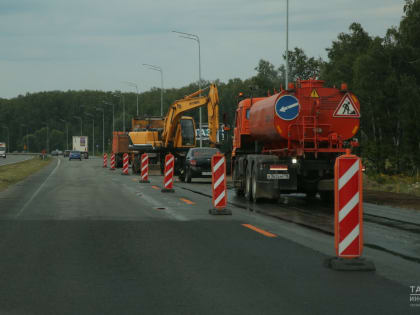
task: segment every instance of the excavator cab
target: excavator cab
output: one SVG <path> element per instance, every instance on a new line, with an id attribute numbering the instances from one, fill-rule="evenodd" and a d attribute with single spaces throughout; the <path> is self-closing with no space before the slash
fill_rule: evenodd
<path id="1" fill-rule="evenodd" d="M 177 127 L 177 129 L 174 141 L 175 143 L 175 148 L 186 148 L 195 147 L 196 145 L 195 125 L 194 120 L 192 117 L 184 116 L 182 116 Z"/>

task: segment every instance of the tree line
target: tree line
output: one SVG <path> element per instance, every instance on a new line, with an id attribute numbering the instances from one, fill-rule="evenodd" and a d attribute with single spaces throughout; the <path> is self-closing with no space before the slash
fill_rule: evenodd
<path id="1" fill-rule="evenodd" d="M 361 144 L 360 151 L 366 165 L 375 172 L 388 173 L 404 173 L 411 174 L 419 169 L 420 161 L 420 0 L 406 0 L 403 9 L 403 15 L 399 25 L 389 28 L 384 37 L 369 35 L 359 23 L 351 23 L 348 32 L 340 33 L 327 50 L 327 60 L 307 56 L 303 49 L 297 47 L 288 52 L 289 66 L 289 81 L 312 78 L 319 78 L 325 80 L 327 86 L 339 86 L 343 81 L 357 95 L 361 103 L 361 127 L 358 135 Z M 80 134 L 82 120 L 82 133 L 92 138 L 93 133 L 99 151 L 102 151 L 102 113 L 98 108 L 104 110 L 105 128 L 105 150 L 109 151 L 111 147 L 113 124 L 111 103 L 114 104 L 114 130 L 122 130 L 124 123 L 127 129 L 131 124 L 131 117 L 136 116 L 136 94 L 116 91 L 69 91 L 33 92 L 10 99 L 0 99 L 0 141 L 7 141 L 8 131 L 10 136 L 10 151 L 22 151 L 25 145 L 31 152 L 38 152 L 49 145 L 49 150 L 71 148 L 71 136 Z M 256 74 L 248 79 L 233 78 L 225 82 L 215 81 L 218 86 L 221 104 L 220 113 L 226 123 L 233 125 L 239 92 L 255 96 L 263 96 L 278 91 L 283 87 L 285 75 L 285 65 L 277 67 L 266 60 L 260 60 L 255 68 Z M 154 88 L 139 95 L 139 115 L 157 116 L 160 114 L 160 88 Z M 182 88 L 164 89 L 164 113 L 172 102 L 198 90 L 198 81 Z M 198 122 L 198 110 L 191 114 Z M 210 82 L 201 82 L 202 87 Z M 93 119 L 96 126 L 93 130 Z"/>

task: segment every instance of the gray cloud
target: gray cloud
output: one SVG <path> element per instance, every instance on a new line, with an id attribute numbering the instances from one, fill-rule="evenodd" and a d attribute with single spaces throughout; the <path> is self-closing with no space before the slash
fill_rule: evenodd
<path id="1" fill-rule="evenodd" d="M 137 81 L 142 90 L 159 85 L 159 74 L 140 67 L 143 62 L 161 65 L 164 69 L 166 87 L 178 87 L 197 80 L 197 43 L 177 38 L 171 29 L 200 34 L 202 45 L 203 78 L 211 80 L 219 78 L 225 80 L 236 77 L 246 78 L 254 74 L 253 69 L 260 58 L 268 59 L 277 66 L 283 62 L 281 56 L 285 48 L 285 1 L 273 0 L 216 0 L 212 1 L 194 0 L 141 0 L 100 1 L 75 0 L 71 1 L 51 0 L 2 0 L 0 4 L 0 70 L 0 97 L 11 97 L 31 91 L 59 89 L 63 90 L 88 88 L 110 90 L 120 89 L 131 90 L 120 81 Z M 357 20 L 371 35 L 384 35 L 387 28 L 398 23 L 402 14 L 402 0 L 358 0 L 294 1 L 290 0 L 290 47 L 298 46 L 304 49 L 309 55 L 326 57 L 325 50 L 340 32 L 347 32 L 350 23 Z"/>

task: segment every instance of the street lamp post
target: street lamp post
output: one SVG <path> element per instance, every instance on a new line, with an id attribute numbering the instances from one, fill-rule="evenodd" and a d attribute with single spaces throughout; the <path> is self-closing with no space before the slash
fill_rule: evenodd
<path id="1" fill-rule="evenodd" d="M 201 80 L 202 82 L 201 73 L 201 49 L 200 40 L 199 36 L 195 34 L 185 33 L 186 32 L 172 31 L 175 33 L 180 34 L 180 37 L 183 38 L 193 40 L 197 42 L 198 46 L 198 51 L 199 71 L 199 78 L 198 85 L 200 91 L 201 89 Z M 199 119 L 200 139 L 200 147 L 202 147 L 202 109 L 200 106 L 199 111 Z M 200 95 L 201 97 L 201 92 Z"/>
<path id="2" fill-rule="evenodd" d="M 9 128 L 6 126 L 1 127 L 7 130 L 7 140 L 8 138 L 7 142 L 6 151 L 7 153 L 10 152 L 10 135 Z"/>
<path id="3" fill-rule="evenodd" d="M 102 111 L 103 115 L 103 138 L 102 136 L 103 140 L 103 155 L 104 153 L 104 109 L 102 108 L 96 108 L 97 111 Z"/>
<path id="4" fill-rule="evenodd" d="M 139 111 L 138 96 L 139 96 L 138 85 L 136 83 L 128 81 L 124 81 L 122 82 L 132 87 L 135 87 L 136 89 L 137 94 L 136 95 L 137 112 L 137 116 L 139 116 Z"/>
<path id="5" fill-rule="evenodd" d="M 103 104 L 112 106 L 112 112 L 113 128 L 113 135 L 115 130 L 114 121 L 114 103 L 110 103 L 110 102 L 103 101 Z"/>
<path id="6" fill-rule="evenodd" d="M 94 137 L 95 131 L 94 116 L 92 114 L 86 113 L 85 114 L 85 115 L 91 117 L 92 119 L 93 129 L 92 133 L 93 135 L 92 140 L 93 146 L 92 144 L 93 149 L 92 151 L 92 155 L 95 156 L 95 150 L 94 152 L 95 148 L 95 139 Z"/>
<path id="7" fill-rule="evenodd" d="M 156 71 L 159 71 L 161 75 L 161 105 L 160 114 L 162 118 L 163 116 L 163 69 L 159 66 L 147 64 L 144 64 L 142 65 L 148 67 L 148 69 Z"/>
<path id="8" fill-rule="evenodd" d="M 50 153 L 49 142 L 49 127 L 48 123 L 44 123 L 43 126 L 44 124 L 47 128 L 46 143 L 46 145 L 47 155 L 49 151 Z"/>
<path id="9" fill-rule="evenodd" d="M 80 120 L 81 127 L 80 128 L 80 136 L 82 136 L 83 135 L 82 130 L 82 118 L 78 116 L 72 116 L 75 118 Z"/>
<path id="10" fill-rule="evenodd" d="M 64 122 L 66 127 L 66 150 L 68 150 L 68 124 L 66 120 L 62 119 L 59 120 L 63 122 Z"/>
<path id="11" fill-rule="evenodd" d="M 289 0 L 286 0 L 286 74 L 285 76 L 286 90 L 288 90 L 288 79 L 289 71 L 288 54 L 288 45 L 289 39 L 288 41 L 289 31 L 288 29 L 289 25 Z"/>
<path id="12" fill-rule="evenodd" d="M 23 124 L 22 122 L 21 126 L 26 127 L 26 140 L 27 152 L 29 152 L 29 146 L 28 131 L 28 126 L 27 124 Z"/>

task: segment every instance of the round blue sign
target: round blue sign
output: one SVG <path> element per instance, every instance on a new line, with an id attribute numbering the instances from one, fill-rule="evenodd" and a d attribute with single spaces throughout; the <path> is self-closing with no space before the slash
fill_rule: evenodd
<path id="1" fill-rule="evenodd" d="M 278 117 L 284 120 L 291 120 L 295 119 L 298 115 L 300 110 L 300 105 L 298 100 L 296 97 L 289 95 L 285 95 L 278 99 L 276 104 L 275 107 L 276 113 Z"/>

